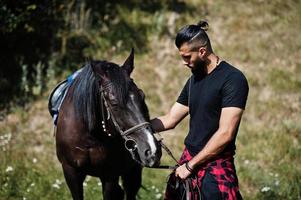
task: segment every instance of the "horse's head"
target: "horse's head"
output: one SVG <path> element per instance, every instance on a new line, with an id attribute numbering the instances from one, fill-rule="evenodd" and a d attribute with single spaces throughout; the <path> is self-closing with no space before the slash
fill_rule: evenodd
<path id="1" fill-rule="evenodd" d="M 134 54 L 133 49 L 130 55 L 122 66 L 108 62 L 92 62 L 91 65 L 95 74 L 99 81 L 99 86 L 101 89 L 101 98 L 104 110 L 110 115 L 110 119 L 116 130 L 123 138 L 125 141 L 125 147 L 131 154 L 134 159 L 143 165 L 151 167 L 159 164 L 161 156 L 161 148 L 153 134 L 154 133 L 149 123 L 150 120 L 147 107 L 145 103 L 143 91 L 138 88 L 130 76 L 134 68 L 133 64 L 134 62 Z M 105 127 L 106 122 L 103 122 Z"/>

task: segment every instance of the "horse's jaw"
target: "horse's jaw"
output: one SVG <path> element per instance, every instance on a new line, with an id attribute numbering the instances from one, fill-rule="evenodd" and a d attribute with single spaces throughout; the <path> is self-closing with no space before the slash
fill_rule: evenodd
<path id="1" fill-rule="evenodd" d="M 131 155 L 132 159 L 142 166 L 145 167 L 155 167 L 160 165 L 160 161 L 162 153 L 161 152 L 161 148 L 160 151 L 159 151 L 154 155 L 147 158 L 143 157 L 142 159 L 140 155 L 139 157 L 139 154 L 137 150 L 135 151 L 129 151 Z"/>

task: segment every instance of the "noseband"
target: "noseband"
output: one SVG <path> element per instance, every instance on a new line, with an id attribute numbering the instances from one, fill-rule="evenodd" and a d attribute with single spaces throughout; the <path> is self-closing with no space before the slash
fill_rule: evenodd
<path id="1" fill-rule="evenodd" d="M 150 127 L 150 123 L 148 122 L 144 122 L 130 128 L 124 131 L 121 129 L 109 105 L 109 104 L 104 96 L 104 87 L 101 86 L 100 95 L 101 93 L 102 118 L 103 118 L 102 123 L 103 130 L 109 135 L 107 136 L 111 136 L 111 134 L 107 132 L 105 120 L 107 120 L 111 119 L 114 125 L 114 126 L 120 134 L 126 141 L 129 140 L 133 140 L 128 138 L 129 135 L 138 130 L 145 127 Z M 105 118 L 104 108 L 104 106 L 107 112 L 107 118 Z M 106 88 L 110 85 L 112 84 L 108 84 L 107 86 L 106 84 Z"/>

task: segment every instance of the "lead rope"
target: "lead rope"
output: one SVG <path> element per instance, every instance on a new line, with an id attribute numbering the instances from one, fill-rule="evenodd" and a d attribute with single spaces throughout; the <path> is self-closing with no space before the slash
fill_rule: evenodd
<path id="1" fill-rule="evenodd" d="M 163 148 L 167 153 L 177 164 L 176 166 L 162 166 L 154 167 L 152 168 L 167 169 L 176 169 L 179 164 L 179 163 L 170 150 L 163 142 L 163 138 L 161 136 L 159 132 L 158 132 L 154 134 L 158 134 L 161 138 L 158 141 L 161 145 Z M 189 83 L 188 100 L 188 107 L 190 107 L 190 98 L 191 84 L 192 74 L 191 77 L 189 79 Z"/>
<path id="2" fill-rule="evenodd" d="M 179 165 L 179 163 L 175 157 L 172 153 L 170 149 L 163 143 L 163 139 L 160 134 L 159 132 L 154 133 L 160 136 L 160 138 L 158 139 L 155 137 L 157 141 L 158 141 L 161 146 L 166 152 L 176 163 L 176 165 L 174 166 L 166 165 L 162 165 L 154 167 L 150 167 L 150 168 L 159 169 L 168 169 L 175 170 Z"/>
<path id="3" fill-rule="evenodd" d="M 161 145 L 163 148 L 172 159 L 178 164 L 179 164 L 179 163 L 174 156 L 168 147 L 162 142 L 164 140 L 161 140 L 159 141 Z"/>
<path id="4" fill-rule="evenodd" d="M 186 197 L 186 200 L 193 200 L 198 197 L 196 197 L 193 191 L 193 184 L 192 182 L 193 178 L 191 177 L 189 177 L 183 181 L 177 180 L 176 185 L 182 184 L 185 192 L 184 191 L 181 197 L 182 200 Z M 161 133 L 155 133 L 159 135 L 160 135 L 161 138 L 157 141 L 161 144 L 162 147 L 167 153 L 177 164 L 174 166 L 163 166 L 153 167 L 151 168 L 164 169 L 170 169 L 175 170 L 180 164 L 176 159 L 168 147 L 163 143 L 163 139 L 160 134 Z M 190 99 L 191 87 L 191 83 L 192 75 L 189 80 L 188 97 L 188 107 L 190 107 Z M 196 189 L 198 193 L 199 197 L 198 195 L 199 200 L 201 200 L 202 199 L 201 194 L 200 188 L 199 188 L 197 183 L 196 184 Z M 196 183 L 197 181 L 198 183 L 198 178 L 196 174 Z M 168 176 L 169 177 L 171 174 Z"/>
<path id="5" fill-rule="evenodd" d="M 194 200 L 195 198 L 195 196 L 193 192 L 192 192 L 193 190 L 192 177 L 189 177 L 183 181 L 177 180 L 177 183 L 175 183 L 179 186 L 181 184 L 182 184 L 185 192 L 182 195 L 181 199 L 184 200 L 185 196 L 186 198 L 186 200 Z M 163 166 L 153 167 L 151 168 L 164 169 L 170 169 L 174 170 L 180 165 L 168 147 L 163 143 L 163 139 L 158 140 L 162 147 L 167 153 L 177 164 L 174 166 Z M 196 187 L 200 200 L 201 200 L 201 194 L 200 189 L 196 183 Z M 198 181 L 198 177 L 196 175 L 196 181 Z M 161 136 L 160 133 L 155 133 L 158 134 Z"/>
<path id="6" fill-rule="evenodd" d="M 200 188 L 198 186 L 198 178 L 196 174 L 196 189 L 198 194 L 198 198 L 200 199 L 195 199 L 197 198 L 194 193 L 193 190 L 193 184 L 192 182 L 193 178 L 191 177 L 189 177 L 183 181 L 178 179 L 176 180 L 176 184 L 178 188 L 181 183 L 183 185 L 184 191 L 181 197 L 182 200 L 186 199 L 187 200 L 202 200 Z M 161 139 L 157 141 L 160 143 L 162 147 L 167 153 L 177 164 L 174 166 L 163 166 L 153 167 L 151 168 L 162 169 L 172 169 L 173 171 L 180 165 L 170 150 L 162 141 L 164 139 Z M 171 174 L 166 178 L 169 179 L 170 175 L 173 175 Z M 158 133 L 157 133 L 157 134 L 161 135 Z"/>

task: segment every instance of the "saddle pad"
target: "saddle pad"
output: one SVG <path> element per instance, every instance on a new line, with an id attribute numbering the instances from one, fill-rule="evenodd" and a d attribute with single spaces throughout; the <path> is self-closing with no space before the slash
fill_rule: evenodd
<path id="1" fill-rule="evenodd" d="M 52 91 L 49 97 L 48 102 L 48 108 L 49 112 L 53 119 L 54 124 L 56 125 L 58 115 L 61 104 L 62 103 L 65 96 L 69 87 L 68 81 L 67 80 L 63 80 L 65 81 L 60 82 Z"/>
<path id="2" fill-rule="evenodd" d="M 48 108 L 49 112 L 53 119 L 54 125 L 56 125 L 59 112 L 59 110 L 64 99 L 69 88 L 73 81 L 81 71 L 83 69 L 79 69 L 65 80 L 56 85 L 55 87 L 50 94 L 49 98 L 48 99 Z"/>

